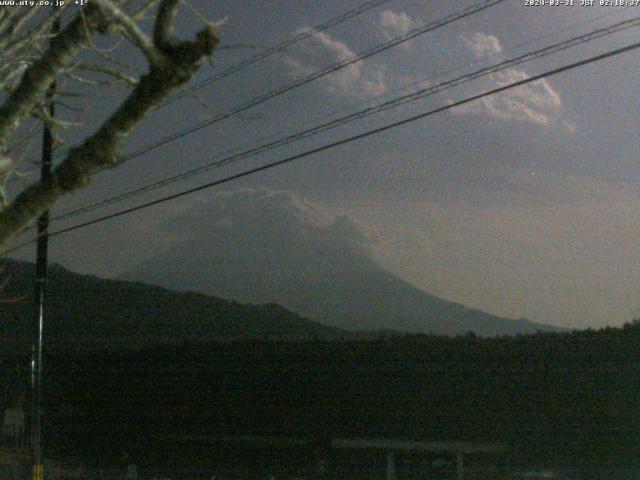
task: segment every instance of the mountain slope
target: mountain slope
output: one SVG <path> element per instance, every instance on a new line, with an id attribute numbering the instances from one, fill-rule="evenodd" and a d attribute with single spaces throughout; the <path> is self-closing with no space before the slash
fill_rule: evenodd
<path id="1" fill-rule="evenodd" d="M 264 190 L 220 194 L 213 204 L 200 206 L 197 212 L 184 216 L 167 227 L 174 231 L 197 232 L 174 247 L 140 264 L 124 274 L 122 278 L 140 280 L 178 290 L 193 290 L 251 303 L 276 302 L 299 314 L 339 328 L 354 330 L 395 330 L 453 335 L 472 331 L 481 335 L 528 333 L 552 328 L 525 320 L 511 320 L 464 307 L 429 294 L 402 280 L 376 263 L 367 252 L 367 236 L 345 217 L 329 220 L 316 209 L 289 193 Z"/>
<path id="2" fill-rule="evenodd" d="M 343 332 L 302 318 L 275 304 L 255 305 L 243 305 L 198 293 L 175 292 L 141 283 L 107 280 L 70 272 L 58 266 L 51 266 L 49 273 L 47 313 L 45 328 L 48 347 L 97 348 L 127 348 L 188 341 L 227 340 L 243 338 L 291 340 L 342 338 Z M 32 332 L 34 264 L 1 259 L 2 270 L 1 277 L 9 279 L 0 294 L 0 348 L 28 348 Z"/>

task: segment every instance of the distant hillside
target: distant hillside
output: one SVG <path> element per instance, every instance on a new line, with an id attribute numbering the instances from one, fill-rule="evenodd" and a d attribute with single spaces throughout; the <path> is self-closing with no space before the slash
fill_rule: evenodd
<path id="1" fill-rule="evenodd" d="M 344 335 L 340 330 L 307 320 L 275 304 L 257 305 L 244 305 L 197 293 L 175 292 L 137 282 L 114 281 L 74 273 L 54 264 L 49 271 L 48 313 L 45 328 L 48 348 L 130 348 L 160 344 L 194 341 L 245 339 L 277 340 L 340 339 Z M 0 292 L 0 346 L 3 350 L 18 347 L 27 352 L 31 336 L 33 313 L 34 264 L 1 259 L 0 279 L 8 280 Z"/>
<path id="2" fill-rule="evenodd" d="M 345 217 L 327 218 L 315 207 L 288 192 L 242 190 L 217 196 L 212 204 L 204 204 L 166 227 L 175 234 L 186 237 L 185 241 L 132 268 L 120 278 L 131 280 L 141 280 L 175 290 L 197 291 L 251 303 L 275 302 L 303 316 L 343 329 L 354 331 L 392 330 L 415 333 L 431 333 L 443 335 L 457 335 L 472 331 L 480 335 L 507 335 L 561 330 L 556 328 L 522 319 L 516 320 L 500 317 L 434 296 L 410 284 L 379 265 L 371 256 L 367 247 L 369 241 L 358 226 Z"/>

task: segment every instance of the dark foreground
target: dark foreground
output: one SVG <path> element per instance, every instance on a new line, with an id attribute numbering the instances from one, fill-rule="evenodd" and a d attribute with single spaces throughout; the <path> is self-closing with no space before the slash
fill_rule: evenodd
<path id="1" fill-rule="evenodd" d="M 355 342 L 192 344 L 137 352 L 88 354 L 48 353 L 45 393 L 45 450 L 52 457 L 97 468 L 123 468 L 127 461 L 135 461 L 143 474 L 186 478 L 190 475 L 216 475 L 237 478 L 281 478 L 303 472 L 309 479 L 318 454 L 333 437 L 504 443 L 509 453 L 502 459 L 480 459 L 476 477 L 470 464 L 466 478 L 510 478 L 515 465 L 522 478 L 537 478 L 525 472 L 546 470 L 570 478 L 637 478 L 640 450 L 640 325 L 636 324 L 621 329 L 485 339 L 470 335 L 454 338 L 419 336 Z M 385 478 L 385 454 L 366 452 L 349 456 L 342 453 L 331 456 L 328 467 L 340 478 Z M 451 457 L 408 455 L 398 459 L 398 475 L 405 478 L 456 478 Z M 257 448 L 216 441 L 215 437 L 231 435 L 312 439 L 313 448 Z M 5 393 L 24 385 L 24 374 L 16 374 L 14 357 L 3 357 L 1 364 Z"/>

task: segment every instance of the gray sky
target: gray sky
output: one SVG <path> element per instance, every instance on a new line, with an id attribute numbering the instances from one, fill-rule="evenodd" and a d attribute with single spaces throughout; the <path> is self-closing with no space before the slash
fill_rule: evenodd
<path id="1" fill-rule="evenodd" d="M 334 215 L 345 214 L 376 235 L 375 255 L 381 264 L 430 293 L 491 313 L 578 328 L 618 325 L 640 314 L 640 240 L 638 136 L 640 53 L 630 53 L 484 100 L 230 184 L 228 188 L 267 188 L 290 191 Z M 405 86 L 432 84 L 639 14 L 640 7 L 526 7 L 523 0 L 512 0 L 375 56 L 139 158 L 118 169 L 100 174 L 88 189 L 62 201 L 56 212 L 101 199 L 207 162 L 212 157 L 231 148 L 256 145 L 261 137 L 289 132 L 307 122 L 341 111 L 350 112 Z M 275 57 L 251 67 L 151 115 L 128 143 L 128 150 L 143 145 L 404 32 L 475 3 L 464 0 L 391 0 L 382 6 L 320 34 Z M 206 190 L 194 196 L 53 239 L 51 259 L 78 271 L 113 277 L 175 240 L 157 228 L 215 194 Z M 192 0 L 192 4 L 209 19 L 228 19 L 219 30 L 224 44 L 270 46 L 360 4 L 361 0 L 240 0 L 226 1 Z M 633 29 L 435 96 L 173 186 L 161 192 L 172 192 L 378 126 L 567 63 L 640 40 L 640 29 Z M 213 67 L 203 67 L 197 82 L 256 52 L 249 49 L 231 49 L 218 52 Z M 115 102 L 110 98 L 95 100 L 97 118 L 107 113 Z M 196 27 L 197 21 L 186 13 L 181 20 L 183 32 Z M 121 208 L 161 195 L 156 193 L 117 205 Z M 20 257 L 33 258 L 29 250 Z"/>

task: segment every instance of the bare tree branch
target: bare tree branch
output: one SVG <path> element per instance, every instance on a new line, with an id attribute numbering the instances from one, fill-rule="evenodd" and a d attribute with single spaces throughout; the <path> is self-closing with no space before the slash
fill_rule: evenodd
<path id="1" fill-rule="evenodd" d="M 28 115 L 58 75 L 71 64 L 73 58 L 87 42 L 86 29 L 95 30 L 104 20 L 97 6 L 89 5 L 86 9 L 86 23 L 78 16 L 58 35 L 51 42 L 51 46 L 40 59 L 27 68 L 18 86 L 0 108 L 0 151 L 6 151 L 8 140 L 18 127 L 22 119 Z"/>
<path id="2" fill-rule="evenodd" d="M 103 169 L 114 167 L 122 161 L 121 148 L 122 141 L 153 107 L 157 107 L 169 93 L 188 82 L 204 60 L 212 54 L 218 42 L 218 38 L 211 24 L 197 33 L 194 41 L 183 41 L 174 36 L 175 20 L 179 0 L 162 0 L 158 9 L 153 34 L 153 49 L 158 55 L 146 55 L 150 62 L 149 71 L 140 78 L 128 97 L 113 115 L 90 137 L 79 146 L 70 150 L 47 181 L 34 183 L 17 196 L 0 214 L 0 244 L 27 226 L 57 201 L 61 195 L 75 190 L 88 184 L 92 175 Z M 82 20 L 77 18 L 63 30 L 40 60 L 27 70 L 20 85 L 0 109 L 0 142 L 5 142 L 8 136 L 16 129 L 20 119 L 27 115 L 26 106 L 34 107 L 53 79 L 71 65 L 71 59 L 88 40 Z M 87 28 L 92 30 L 122 28 L 130 32 L 126 22 L 113 20 L 113 10 L 102 16 L 98 10 L 106 1 L 98 0 L 86 14 Z M 110 24 L 105 28 L 105 19 L 112 19 Z"/>
<path id="3" fill-rule="evenodd" d="M 113 78 L 114 80 L 123 82 L 131 86 L 135 86 L 138 82 L 137 79 L 120 71 L 120 70 L 103 65 L 92 64 L 84 63 L 77 63 L 74 68 L 77 70 L 83 70 L 89 72 L 98 73 Z M 97 82 L 101 85 L 105 83 Z"/>
<path id="4" fill-rule="evenodd" d="M 156 49 L 152 41 L 139 27 L 137 23 L 110 0 L 92 0 L 112 19 L 123 28 L 128 38 L 139 48 L 145 53 L 150 63 L 155 64 L 159 63 L 161 60 L 160 54 Z"/>

